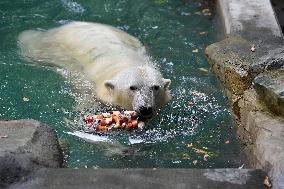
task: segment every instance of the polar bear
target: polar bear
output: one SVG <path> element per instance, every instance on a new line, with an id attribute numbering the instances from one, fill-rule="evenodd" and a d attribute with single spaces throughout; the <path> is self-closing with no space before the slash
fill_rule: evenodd
<path id="1" fill-rule="evenodd" d="M 107 25 L 97 23 L 79 22 L 72 22 L 62 26 L 45 31 L 40 31 L 30 30 L 22 32 L 19 36 L 18 41 L 22 55 L 34 61 L 49 63 L 68 69 L 73 69 L 81 71 L 94 84 L 96 96 L 103 101 L 117 105 L 129 110 L 135 110 L 143 118 L 147 119 L 151 117 L 155 111 L 167 103 L 171 98 L 169 89 L 170 79 L 164 79 L 156 66 L 146 52 L 144 47 L 139 40 L 123 31 Z"/>

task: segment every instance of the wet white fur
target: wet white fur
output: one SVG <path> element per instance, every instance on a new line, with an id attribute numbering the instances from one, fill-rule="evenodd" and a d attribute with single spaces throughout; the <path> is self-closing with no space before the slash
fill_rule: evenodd
<path id="1" fill-rule="evenodd" d="M 140 88 L 136 91 L 151 90 L 152 86 L 156 85 L 160 86 L 160 90 L 155 92 L 151 92 L 151 99 L 144 102 L 147 103 L 152 103 L 151 106 L 160 107 L 170 100 L 170 95 L 168 89 L 170 80 L 164 79 L 158 69 L 156 68 L 147 55 L 144 46 L 136 38 L 120 30 L 113 27 L 97 23 L 77 22 L 73 22 L 57 28 L 44 31 L 40 31 L 30 30 L 22 32 L 19 36 L 19 42 L 22 54 L 26 57 L 36 61 L 55 64 L 61 67 L 68 69 L 78 70 L 85 74 L 89 80 L 93 82 L 96 90 L 96 94 L 101 100 L 122 106 L 129 109 L 135 108 L 135 98 L 139 100 L 150 93 L 143 94 L 138 97 L 128 89 L 132 84 Z"/>

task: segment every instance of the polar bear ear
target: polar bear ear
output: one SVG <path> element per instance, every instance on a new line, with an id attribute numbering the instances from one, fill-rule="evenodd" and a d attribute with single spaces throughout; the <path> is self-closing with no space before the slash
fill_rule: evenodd
<path id="1" fill-rule="evenodd" d="M 106 80 L 104 83 L 105 87 L 109 90 L 113 90 L 115 87 L 114 81 L 112 80 Z"/>
<path id="2" fill-rule="evenodd" d="M 167 89 L 171 83 L 171 80 L 169 79 L 163 79 L 164 84 L 164 88 Z"/>

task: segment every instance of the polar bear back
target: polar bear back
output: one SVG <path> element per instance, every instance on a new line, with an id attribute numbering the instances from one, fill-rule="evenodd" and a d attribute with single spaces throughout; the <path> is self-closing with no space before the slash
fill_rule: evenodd
<path id="1" fill-rule="evenodd" d="M 136 53 L 144 49 L 142 45 L 139 40 L 132 36 L 122 31 L 110 26 L 96 23 L 76 22 L 72 23 L 64 26 L 50 31 L 50 35 L 58 37 L 57 41 L 60 41 L 60 44 L 65 44 L 69 49 L 85 56 L 85 55 L 89 56 L 91 62 L 95 60 L 98 57 L 103 55 L 107 53 L 114 55 L 119 54 Z"/>
<path id="2" fill-rule="evenodd" d="M 140 66 L 147 62 L 147 58 L 145 50 L 139 40 L 123 31 L 107 25 L 95 23 L 81 22 L 73 22 L 57 28 L 45 31 L 40 31 L 30 30 L 22 32 L 19 37 L 19 42 L 24 56 L 33 60 L 56 64 L 56 65 L 70 69 L 71 68 L 77 70 L 79 69 L 87 73 L 93 80 L 101 77 L 97 71 L 101 71 L 112 67 L 112 74 L 115 74 L 116 69 L 127 68 L 134 66 Z M 108 77 L 106 73 L 105 77 Z M 109 77 L 113 77 L 110 74 Z"/>
<path id="3" fill-rule="evenodd" d="M 96 23 L 77 22 L 74 22 L 52 29 L 46 31 L 30 30 L 22 32 L 19 36 L 19 44 L 22 54 L 28 59 L 38 62 L 51 63 L 62 67 L 80 72 L 86 76 L 94 85 L 96 96 L 103 101 L 122 106 L 127 109 L 132 109 L 146 116 L 153 115 L 154 110 L 158 109 L 169 101 L 170 95 L 168 88 L 170 81 L 169 79 L 164 79 L 158 68 L 152 60 L 147 55 L 145 49 L 138 39 L 114 27 Z"/>

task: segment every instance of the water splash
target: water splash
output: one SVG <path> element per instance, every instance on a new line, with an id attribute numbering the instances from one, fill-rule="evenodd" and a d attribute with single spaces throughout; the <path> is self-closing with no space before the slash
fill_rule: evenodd
<path id="1" fill-rule="evenodd" d="M 68 11 L 76 13 L 81 13 L 85 12 L 85 11 L 84 7 L 77 2 L 72 0 L 61 0 L 61 1 L 63 5 Z"/>

